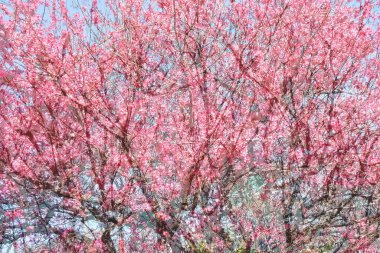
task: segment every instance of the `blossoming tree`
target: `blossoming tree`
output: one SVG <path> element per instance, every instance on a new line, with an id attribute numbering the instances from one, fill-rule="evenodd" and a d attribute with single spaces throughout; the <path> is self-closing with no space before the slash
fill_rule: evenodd
<path id="1" fill-rule="evenodd" d="M 132 1 L 108 0 L 99 1 L 9 0 L 0 4 L 0 245 L 22 251 L 125 252 L 354 252 L 361 250 L 374 253 L 379 249 L 380 219 L 380 101 L 379 78 L 380 56 L 379 3 L 375 1 L 315 0 L 257 0 L 253 1 L 213 0 L 136 0 Z"/>

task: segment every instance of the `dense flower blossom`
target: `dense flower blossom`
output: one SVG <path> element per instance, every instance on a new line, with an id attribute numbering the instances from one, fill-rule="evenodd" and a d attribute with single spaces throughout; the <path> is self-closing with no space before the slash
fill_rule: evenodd
<path id="1" fill-rule="evenodd" d="M 0 4 L 0 247 L 29 252 L 349 252 L 375 252 L 379 250 L 380 206 L 380 95 L 379 82 L 380 52 L 379 1 L 317 0 L 251 0 L 243 1 L 221 0 L 106 0 L 80 1 L 36 0 L 7 0 Z"/>

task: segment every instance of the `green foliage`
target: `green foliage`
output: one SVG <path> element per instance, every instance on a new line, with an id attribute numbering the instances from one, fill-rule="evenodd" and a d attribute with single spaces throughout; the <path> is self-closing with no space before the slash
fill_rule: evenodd
<path id="1" fill-rule="evenodd" d="M 334 242 L 331 241 L 326 244 L 320 247 L 317 252 L 322 253 L 332 252 L 334 248 Z"/>
<path id="2" fill-rule="evenodd" d="M 203 243 L 200 243 L 198 247 L 193 251 L 196 253 L 211 253 L 211 252 L 207 247 L 206 243 L 202 242 Z"/>
<path id="3" fill-rule="evenodd" d="M 236 253 L 248 253 L 245 246 L 240 246 L 236 251 Z"/>

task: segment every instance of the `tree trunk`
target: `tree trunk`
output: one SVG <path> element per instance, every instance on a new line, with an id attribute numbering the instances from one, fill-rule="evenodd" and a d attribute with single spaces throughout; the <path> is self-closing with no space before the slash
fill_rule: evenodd
<path id="1" fill-rule="evenodd" d="M 116 250 L 113 242 L 111 237 L 110 228 L 107 228 L 103 234 L 102 235 L 101 239 L 104 244 L 105 244 L 106 248 L 106 252 L 109 253 L 116 253 Z"/>

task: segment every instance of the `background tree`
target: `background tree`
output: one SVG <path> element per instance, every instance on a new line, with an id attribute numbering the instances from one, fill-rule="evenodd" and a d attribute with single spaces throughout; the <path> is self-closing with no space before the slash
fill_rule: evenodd
<path id="1" fill-rule="evenodd" d="M 375 251 L 379 249 L 380 220 L 379 185 L 380 174 L 379 109 L 379 6 L 377 1 L 299 1 L 184 1 L 180 0 L 138 1 L 30 1 L 12 0 L 1 3 L 0 41 L 0 244 L 25 251 L 187 252 L 298 252 L 302 250 L 340 252 Z"/>

